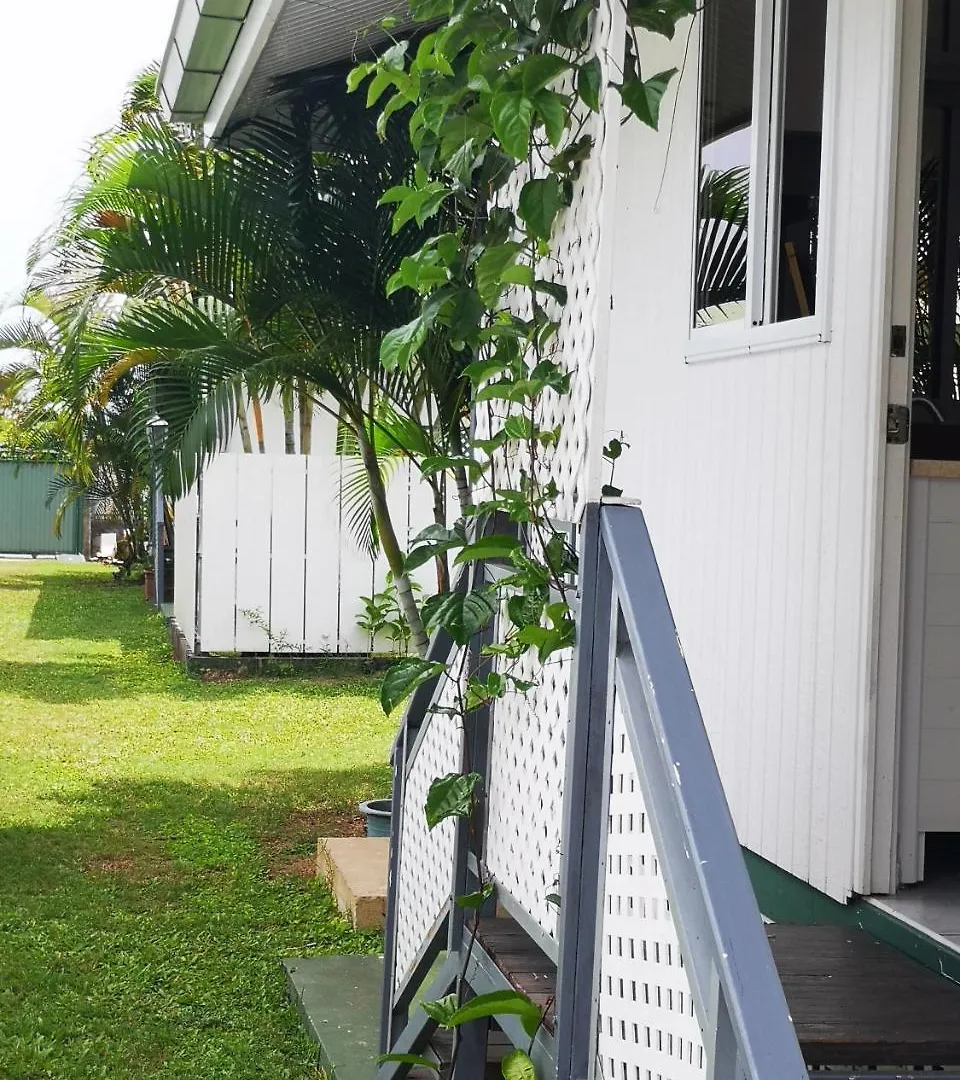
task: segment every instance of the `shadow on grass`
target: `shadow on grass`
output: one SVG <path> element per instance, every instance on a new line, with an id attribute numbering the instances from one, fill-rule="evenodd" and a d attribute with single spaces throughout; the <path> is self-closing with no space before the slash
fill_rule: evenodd
<path id="1" fill-rule="evenodd" d="M 11 1076 L 51 1076 L 71 1080 L 95 1076 L 206 1080 L 313 1076 L 310 1049 L 285 1001 L 278 963 L 282 957 L 341 952 L 376 953 L 380 937 L 351 931 L 317 882 L 283 872 L 283 857 L 312 854 L 317 835 L 349 826 L 359 799 L 387 791 L 387 767 L 342 770 L 295 769 L 256 773 L 238 788 L 165 779 L 98 781 L 81 794 L 53 793 L 51 810 L 63 819 L 50 827 L 12 825 L 0 830 L 0 1054 Z"/>

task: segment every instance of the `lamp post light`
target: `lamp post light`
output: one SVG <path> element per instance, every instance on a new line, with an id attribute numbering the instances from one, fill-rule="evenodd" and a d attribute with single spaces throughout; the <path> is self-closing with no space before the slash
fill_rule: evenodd
<path id="1" fill-rule="evenodd" d="M 151 533 L 153 540 L 154 578 L 154 598 L 157 609 L 161 608 L 164 595 L 164 557 L 163 552 L 164 510 L 162 487 L 161 457 L 167 438 L 168 422 L 155 413 L 146 423 L 147 435 L 150 446 L 153 465 L 153 489 Z"/>

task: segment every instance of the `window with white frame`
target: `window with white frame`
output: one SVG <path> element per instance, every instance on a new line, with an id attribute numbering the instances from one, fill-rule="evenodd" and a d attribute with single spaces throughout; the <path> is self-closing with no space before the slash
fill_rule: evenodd
<path id="1" fill-rule="evenodd" d="M 757 326 L 809 317 L 816 312 L 827 11 L 828 0 L 706 0 L 703 10 L 700 96 L 699 195 L 693 322 L 696 328 L 726 322 Z"/>

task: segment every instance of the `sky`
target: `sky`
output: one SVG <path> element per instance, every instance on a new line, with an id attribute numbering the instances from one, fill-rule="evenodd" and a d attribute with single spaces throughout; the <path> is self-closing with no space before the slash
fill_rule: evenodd
<path id="1" fill-rule="evenodd" d="M 115 121 L 127 86 L 142 68 L 160 60 L 173 23 L 177 0 L 0 0 L 0 40 L 4 45 L 0 68 L 0 129 L 5 141 L 0 156 L 0 310 L 24 286 L 26 254 L 34 240 L 56 219 L 60 203 L 82 171 L 85 150 L 92 138 Z"/>

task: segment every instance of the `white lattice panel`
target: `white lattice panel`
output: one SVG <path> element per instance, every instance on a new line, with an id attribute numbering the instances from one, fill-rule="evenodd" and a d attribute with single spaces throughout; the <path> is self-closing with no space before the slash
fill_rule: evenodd
<path id="1" fill-rule="evenodd" d="M 637 778 L 636 770 L 621 711 L 616 707 L 614 721 L 600 969 L 598 1076 L 606 1080 L 690 1080 L 704 1076 L 704 1053 L 689 984 Z"/>
<path id="2" fill-rule="evenodd" d="M 565 737 L 568 709 L 570 657 L 553 658 L 545 670 L 525 670 L 518 677 L 540 679 L 540 687 L 526 695 L 512 694 L 498 701 L 494 712 L 491 744 L 486 862 L 491 874 L 549 936 L 556 937 L 557 907 L 547 902 L 547 896 L 558 891 Z"/>
<path id="3" fill-rule="evenodd" d="M 550 937 L 556 936 L 557 910 L 545 898 L 558 887 L 565 734 L 569 708 L 570 657 L 565 657 L 543 670 L 520 673 L 523 678 L 538 678 L 541 685 L 526 695 L 511 695 L 496 704 L 493 726 L 486 861 L 495 878 Z M 606 150 L 607 122 L 604 112 L 587 115 L 582 133 L 594 138 L 594 148 L 576 183 L 571 207 L 559 217 L 551 245 L 551 257 L 540 267 L 539 275 L 565 285 L 568 303 L 554 312 L 560 326 L 555 341 L 558 358 L 573 377 L 569 396 L 550 395 L 544 400 L 539 423 L 548 428 L 561 427 L 559 445 L 543 460 L 544 473 L 554 479 L 561 491 L 554 511 L 559 521 L 576 521 L 589 494 L 590 454 L 599 454 L 599 448 L 589 447 L 597 358 L 595 346 L 603 307 L 601 300 L 601 235 L 606 175 L 611 166 Z M 601 0 L 595 17 L 593 48 L 603 67 L 603 85 L 619 78 L 624 35 L 615 0 Z M 518 174 L 502 196 L 508 201 L 516 201 L 528 174 Z M 482 428 L 498 427 L 503 414 L 496 415 L 491 408 L 477 419 Z M 498 462 L 498 468 L 510 470 L 510 462 Z M 512 475 L 507 482 L 514 487 L 518 478 Z"/>
<path id="4" fill-rule="evenodd" d="M 428 830 L 424 809 L 428 790 L 434 779 L 461 770 L 462 727 L 458 718 L 435 712 L 426 719 L 427 728 L 406 781 L 398 879 L 397 908 L 396 983 L 400 984 L 408 973 L 429 931 L 433 927 L 452 891 L 456 822 L 452 819 L 443 822 L 432 830 Z M 451 706 L 455 701 L 456 684 L 448 680 L 439 697 L 439 706 Z"/>

